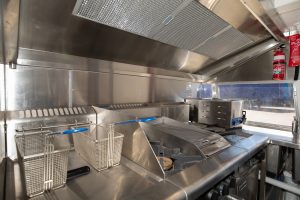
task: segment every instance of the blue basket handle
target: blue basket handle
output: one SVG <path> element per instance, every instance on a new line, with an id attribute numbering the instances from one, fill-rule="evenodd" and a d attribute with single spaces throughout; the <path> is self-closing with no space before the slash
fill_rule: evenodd
<path id="1" fill-rule="evenodd" d="M 83 132 L 88 131 L 88 128 L 80 127 L 82 128 L 78 128 L 66 130 L 63 131 L 63 134 L 68 134 L 79 133 Z"/>
<path id="2" fill-rule="evenodd" d="M 119 122 L 113 123 L 116 124 L 126 124 L 140 122 L 147 122 L 152 121 L 158 119 L 155 117 L 148 117 L 144 118 L 141 118 L 130 120 Z"/>

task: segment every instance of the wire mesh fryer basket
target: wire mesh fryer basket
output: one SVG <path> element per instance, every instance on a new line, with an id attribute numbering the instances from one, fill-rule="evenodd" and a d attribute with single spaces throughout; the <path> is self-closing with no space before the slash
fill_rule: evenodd
<path id="1" fill-rule="evenodd" d="M 19 161 L 21 169 L 25 184 L 27 195 L 30 197 L 32 197 L 42 193 L 47 190 L 54 189 L 61 187 L 66 183 L 68 158 L 70 148 L 66 147 L 62 148 L 57 148 L 54 144 L 56 137 L 60 136 L 51 134 L 51 131 L 36 131 L 34 132 L 28 132 L 20 133 L 16 134 L 15 138 L 17 147 Z"/>
<path id="2" fill-rule="evenodd" d="M 123 140 L 124 135 L 115 131 L 113 124 L 105 125 L 98 125 L 92 124 L 89 128 L 90 131 L 84 134 L 77 134 L 73 135 L 73 139 L 75 147 L 76 152 L 92 166 L 97 170 L 100 171 L 120 164 L 122 148 Z"/>

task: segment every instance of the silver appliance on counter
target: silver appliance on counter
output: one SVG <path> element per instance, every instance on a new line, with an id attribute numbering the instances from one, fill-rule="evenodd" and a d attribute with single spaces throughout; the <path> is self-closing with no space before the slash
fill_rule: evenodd
<path id="1" fill-rule="evenodd" d="M 190 120 L 199 123 L 210 125 L 215 125 L 219 127 L 226 128 L 233 128 L 238 127 L 242 125 L 246 118 L 245 113 L 242 109 L 243 107 L 243 100 L 214 99 L 205 99 L 192 98 L 186 99 L 186 103 L 190 104 L 191 109 Z"/>
<path id="2" fill-rule="evenodd" d="M 123 125 L 115 125 L 115 130 L 124 133 L 124 144 L 122 152 L 123 156 L 143 167 L 145 169 L 159 177 L 164 179 L 183 170 L 187 167 L 206 159 L 210 156 L 214 155 L 231 146 L 228 141 L 218 134 L 210 132 L 192 125 L 186 124 L 167 117 L 157 117 L 156 119 L 147 123 L 142 123 L 142 122 Z M 115 122 L 125 121 L 136 117 L 125 112 L 106 110 L 106 109 L 94 107 L 97 113 L 97 119 L 98 123 L 102 123 L 109 124 Z M 160 161 L 159 157 L 162 157 L 171 159 L 173 164 L 171 169 L 163 170 L 165 166 Z"/>
<path id="3" fill-rule="evenodd" d="M 232 173 L 261 150 L 265 145 L 268 138 L 259 136 L 250 136 L 240 137 L 234 142 L 230 139 L 190 124 L 181 122 L 165 117 L 158 117 L 154 120 L 146 123 L 142 122 L 116 125 L 115 130 L 124 134 L 124 140 L 121 163 L 118 167 L 112 168 L 99 173 L 92 169 L 90 174 L 75 179 L 67 183 L 64 188 L 55 190 L 51 193 L 59 199 L 95 199 L 105 194 L 106 199 L 168 199 L 195 199 L 204 194 Z M 114 111 L 96 107 L 89 107 L 38 109 L 8 112 L 8 137 L 13 139 L 16 129 L 24 129 L 36 127 L 45 127 L 61 125 L 70 125 L 76 123 L 84 123 L 91 122 L 103 124 L 115 122 L 123 122 L 137 117 L 118 111 Z M 9 158 L 8 167 L 11 178 L 7 183 L 7 190 L 16 192 L 7 192 L 7 199 L 23 199 L 26 195 L 22 184 L 18 162 L 12 162 Z M 68 170 L 88 165 L 75 151 L 70 153 Z M 167 169 L 161 157 L 169 158 L 173 162 L 171 168 Z M 10 158 L 15 158 L 15 148 L 9 150 Z M 117 181 L 120 185 L 117 192 L 113 189 Z M 72 136 L 68 139 L 72 144 Z M 10 146 L 15 146 L 12 142 Z"/>

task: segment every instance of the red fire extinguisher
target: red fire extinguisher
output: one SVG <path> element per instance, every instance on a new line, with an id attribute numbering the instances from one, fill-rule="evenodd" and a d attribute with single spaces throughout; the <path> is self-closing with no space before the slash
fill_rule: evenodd
<path id="1" fill-rule="evenodd" d="M 273 62 L 273 80 L 284 80 L 285 72 L 286 61 L 285 60 L 285 54 L 280 47 L 275 50 Z"/>

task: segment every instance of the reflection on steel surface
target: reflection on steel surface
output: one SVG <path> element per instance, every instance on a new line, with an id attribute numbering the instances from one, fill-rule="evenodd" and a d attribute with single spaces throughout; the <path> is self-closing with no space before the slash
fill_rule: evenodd
<path id="1" fill-rule="evenodd" d="M 262 54 L 276 47 L 279 43 L 273 39 L 268 39 L 259 44 L 258 44 L 243 51 L 230 57 L 230 59 L 226 59 L 222 60 L 219 62 L 212 65 L 210 65 L 205 68 L 198 71 L 198 74 L 204 75 L 205 76 L 204 81 L 217 81 L 217 77 L 238 67 L 257 56 Z"/>
<path id="2" fill-rule="evenodd" d="M 1 21 L 0 23 L 0 33 L 2 28 L 3 37 L 0 40 L 3 38 L 5 43 L 4 45 L 5 61 L 2 62 L 4 63 L 8 63 L 13 62 L 16 60 L 17 56 L 18 41 L 19 25 L 19 18 L 20 4 L 20 0 L 3 0 L 2 2 L 1 0 L 2 9 L 0 5 L 1 14 L 3 18 L 3 27 L 1 27 Z M 0 53 L 2 49 L 2 45 L 1 48 Z M 0 59 L 0 64 L 1 62 L 1 57 Z M 1 16 L 0 19 L 1 20 Z"/>
<path id="3" fill-rule="evenodd" d="M 199 123 L 211 125 L 215 125 L 219 127 L 228 128 L 238 127 L 241 126 L 245 119 L 245 117 L 242 110 L 243 106 L 243 100 L 217 99 L 205 99 L 189 98 L 185 100 L 191 106 L 191 110 L 192 120 Z"/>
<path id="4" fill-rule="evenodd" d="M 127 154 L 137 158 L 136 164 L 144 167 L 146 169 L 135 172 L 137 168 L 123 162 L 122 160 L 119 166 L 97 173 L 92 169 L 90 174 L 75 179 L 67 183 L 65 188 L 61 190 L 56 190 L 54 193 L 57 198 L 70 199 L 96 199 L 100 196 L 110 199 L 114 198 L 143 199 L 192 199 L 198 197 L 231 173 L 262 149 L 269 138 L 263 136 L 249 135 L 244 139 L 234 143 L 229 147 L 211 155 L 203 162 L 197 163 L 177 173 L 167 177 L 164 181 L 148 174 L 146 170 L 153 172 L 154 168 L 152 160 L 156 162 L 156 169 L 161 170 L 158 161 L 154 156 L 148 160 L 140 155 L 146 155 L 147 159 L 150 155 L 154 155 L 147 138 L 144 132 L 146 126 L 151 128 L 145 130 L 156 130 L 151 133 L 152 137 L 158 132 L 157 136 L 170 134 L 168 133 L 161 133 L 169 131 L 153 121 L 149 123 L 139 123 L 144 128 L 139 128 L 138 124 L 129 124 L 118 127 L 127 138 L 126 147 L 122 150 Z M 109 111 L 102 109 L 96 108 L 98 122 L 96 119 L 96 113 L 92 111 L 89 107 L 85 107 L 87 114 L 63 116 L 59 116 L 35 118 L 19 118 L 19 112 L 8 112 L 8 132 L 15 131 L 16 127 L 40 124 L 43 121 L 52 124 L 71 122 L 75 119 L 79 122 L 93 121 L 98 123 L 116 121 L 122 121 L 134 118 L 133 116 L 126 115 L 116 111 Z M 13 177 L 7 182 L 7 189 L 13 192 L 7 192 L 7 198 L 14 197 L 22 200 L 24 193 L 22 185 L 16 184 L 19 179 L 19 170 L 17 164 L 13 166 L 9 163 L 9 172 Z M 180 130 L 185 130 L 189 132 L 199 132 L 200 129 L 170 119 L 164 118 L 167 122 L 174 122 L 173 125 L 180 124 Z M 76 155 L 72 154 L 70 159 L 71 167 L 75 168 L 87 164 Z M 179 133 L 175 132 L 172 138 L 177 137 Z M 193 148 L 195 153 L 199 153 L 199 149 Z M 206 134 L 205 130 L 200 132 Z M 111 117 L 107 117 L 109 112 Z M 128 159 L 127 162 L 132 162 Z M 178 138 L 182 141 L 184 139 Z M 186 147 L 185 150 L 189 151 Z M 145 151 L 147 149 L 151 151 Z"/>
<path id="5" fill-rule="evenodd" d="M 254 1 L 244 0 L 240 2 L 248 9 L 248 10 L 261 24 L 273 37 L 275 39 L 278 41 L 281 39 L 283 42 L 284 40 L 284 39 L 283 35 L 278 28 L 279 27 L 276 27 L 272 20 L 266 15 L 265 11 L 262 7 L 258 1 Z"/>
<path id="6" fill-rule="evenodd" d="M 115 130 L 124 134 L 124 145 L 122 154 L 129 159 L 140 165 L 151 172 L 163 178 L 167 177 L 181 170 L 185 167 L 189 166 L 197 161 L 206 159 L 206 156 L 210 156 L 230 146 L 230 145 L 225 139 L 218 135 L 198 128 L 191 125 L 187 125 L 181 122 L 164 117 L 162 117 L 152 121 L 144 123 L 143 122 L 126 124 L 121 124 L 115 125 Z M 135 118 L 124 113 L 97 108 L 95 108 L 97 113 L 97 119 L 98 123 L 114 123 L 120 121 L 129 120 Z M 157 158 L 157 156 L 165 156 L 164 152 L 158 152 L 158 149 L 165 150 L 168 148 L 179 148 L 179 152 L 174 152 L 169 155 L 174 160 L 174 167 L 168 171 L 164 171 Z M 161 147 L 152 144 L 157 141 Z"/>
<path id="7" fill-rule="evenodd" d="M 143 128 L 147 126 L 148 130 L 146 133 L 150 139 L 156 141 L 161 141 L 163 145 L 165 143 L 169 147 L 179 147 L 183 153 L 194 155 L 210 156 L 224 149 L 229 147 L 230 145 L 224 138 L 219 135 L 200 128 L 192 125 L 182 123 L 172 119 L 165 117 L 158 119 L 158 120 L 141 125 Z"/>
<path id="8" fill-rule="evenodd" d="M 255 18 L 249 10 L 245 7 L 241 1 L 231 0 L 197 0 L 210 10 L 217 15 L 230 24 L 235 28 L 255 42 L 259 42 L 269 37 L 270 35 L 268 32 L 260 22 L 260 21 Z M 258 8 L 254 8 L 254 11 L 257 11 Z M 228 12 L 229 9 L 232 12 Z M 267 24 L 270 26 L 272 24 Z M 274 23 L 273 26 L 274 28 Z"/>
<path id="9" fill-rule="evenodd" d="M 90 58 L 101 59 L 151 67 L 163 68 L 167 70 L 178 70 L 180 67 L 182 71 L 189 72 L 193 72 L 204 66 L 212 59 L 205 56 L 152 40 L 127 32 L 106 26 L 100 25 L 90 21 L 82 19 L 70 14 L 75 4 L 76 0 L 64 0 L 57 2 L 50 0 L 44 0 L 43 3 L 34 0 L 27 1 L 21 1 L 20 24 L 19 46 L 26 48 L 43 50 L 51 52 L 63 53 L 67 56 L 72 55 Z M 39 14 L 41 10 L 49 10 L 41 15 Z M 192 61 L 184 65 L 186 59 Z"/>
<path id="10" fill-rule="evenodd" d="M 10 88 L 7 92 L 7 110 L 21 110 L 42 108 L 65 107 L 88 105 L 119 104 L 131 102 L 132 103 L 167 102 L 183 102 L 183 100 L 191 90 L 193 95 L 196 95 L 196 90 L 198 83 L 190 83 L 190 79 L 178 79 L 163 77 L 157 77 L 147 73 L 146 77 L 142 74 L 125 74 L 96 72 L 98 73 L 75 70 L 54 69 L 23 66 L 18 65 L 16 69 L 12 69 L 6 68 L 7 84 Z M 186 86 L 193 85 L 192 90 Z M 62 113 L 69 113 L 63 110 Z"/>
<path id="11" fill-rule="evenodd" d="M 209 64 L 215 61 L 212 55 L 207 56 L 181 49 L 126 32 L 102 25 L 70 15 L 75 4 L 75 0 L 65 0 L 58 2 L 46 0 L 41 3 L 36 0 L 20 1 L 20 25 L 19 46 L 25 48 L 36 49 L 72 55 L 99 59 L 103 59 L 146 66 L 163 68 L 167 70 L 177 70 L 192 73 L 204 68 Z M 183 26 L 183 31 L 197 35 L 201 32 L 206 37 L 201 37 L 199 41 L 204 38 L 217 37 L 222 28 L 219 29 L 211 34 L 205 34 L 205 31 L 210 27 L 211 23 L 199 31 L 193 32 L 188 30 L 194 27 L 193 24 L 200 26 L 202 23 L 200 14 L 194 10 L 203 10 L 213 16 L 211 21 L 215 23 L 227 25 L 220 27 L 227 27 L 228 24 L 208 10 L 198 2 L 192 1 L 189 6 L 183 7 L 178 18 L 174 18 L 166 27 L 175 26 L 171 23 L 177 24 L 176 28 Z M 265 31 L 255 19 L 251 18 L 251 14 L 247 13 L 240 22 L 230 23 L 233 27 L 237 28 L 236 32 L 243 38 L 248 37 L 255 41 L 260 41 L 268 36 Z M 166 40 L 172 40 L 167 37 L 169 32 L 173 33 L 172 29 L 167 28 L 160 33 L 157 37 Z M 230 3 L 224 5 L 224 1 L 220 1 L 219 7 L 222 13 L 227 13 Z M 224 57 L 227 52 L 222 56 L 223 50 L 216 47 L 219 57 Z M 7 12 L 18 14 L 16 5 Z M 171 41 L 172 43 L 181 41 L 180 46 L 184 47 L 185 42 L 181 40 Z M 237 6 L 238 13 L 243 13 L 244 10 Z M 39 14 L 41 10 L 50 10 L 42 15 Z M 184 19 L 186 23 L 175 22 L 176 20 Z M 254 23 L 259 26 L 248 26 L 248 22 Z M 179 31 L 176 36 L 180 39 L 182 32 Z M 230 45 L 231 43 L 222 42 L 222 46 Z M 185 13 L 195 13 L 195 18 Z M 241 46 L 248 43 L 241 39 Z M 227 16 L 224 14 L 224 20 L 228 22 Z M 18 32 L 11 30 L 14 34 L 7 34 L 11 36 Z M 13 48 L 13 52 L 17 52 L 17 48 Z M 240 1 L 234 1 L 236 5 Z M 195 46 L 200 45 L 196 41 Z M 16 24 L 11 22 L 6 24 Z M 194 37 L 185 37 L 189 39 Z M 254 33 L 251 28 L 255 29 Z M 167 7 L 171 9 L 171 5 Z M 18 0 L 13 1 L 18 3 Z M 12 17 L 7 20 L 12 20 Z M 213 10 L 217 15 L 219 14 Z"/>
<path id="12" fill-rule="evenodd" d="M 52 52 L 23 48 L 20 47 L 18 50 L 18 58 L 16 64 L 19 65 L 28 67 L 33 66 L 44 68 L 64 69 L 69 70 L 91 71 L 93 72 L 112 73 L 126 75 L 140 76 L 151 77 L 157 77 L 177 80 L 196 81 L 201 81 L 201 76 L 196 74 L 188 74 L 183 72 L 175 71 L 171 71 L 171 69 L 164 69 L 144 66 L 140 64 L 130 64 L 121 62 L 98 59 L 91 58 Z M 188 52 L 181 59 L 185 60 L 181 63 L 181 67 L 190 66 L 194 63 L 200 62 L 195 55 L 199 55 L 192 52 Z M 21 66 L 15 66 L 18 68 Z"/>
<path id="13" fill-rule="evenodd" d="M 215 15 L 196 1 L 165 1 L 161 2 L 145 1 L 140 1 L 139 4 L 135 4 L 134 1 L 123 1 L 119 2 L 109 1 L 87 1 L 77 0 L 73 13 L 74 15 L 116 28 L 138 34 L 168 44 L 185 49 L 188 49 L 207 56 L 209 58 L 218 59 L 224 57 L 230 53 L 235 52 L 243 47 L 253 43 L 249 38 L 233 28 L 220 18 Z M 123 12 L 124 7 L 131 7 L 130 12 Z M 232 38 L 235 38 L 234 43 L 232 42 Z M 223 44 L 221 49 L 219 43 Z M 234 1 L 239 4 L 241 2 Z M 99 14 L 91 14 L 96 12 Z M 209 50 L 214 48 L 214 51 Z M 180 70 L 185 69 L 181 67 Z"/>

